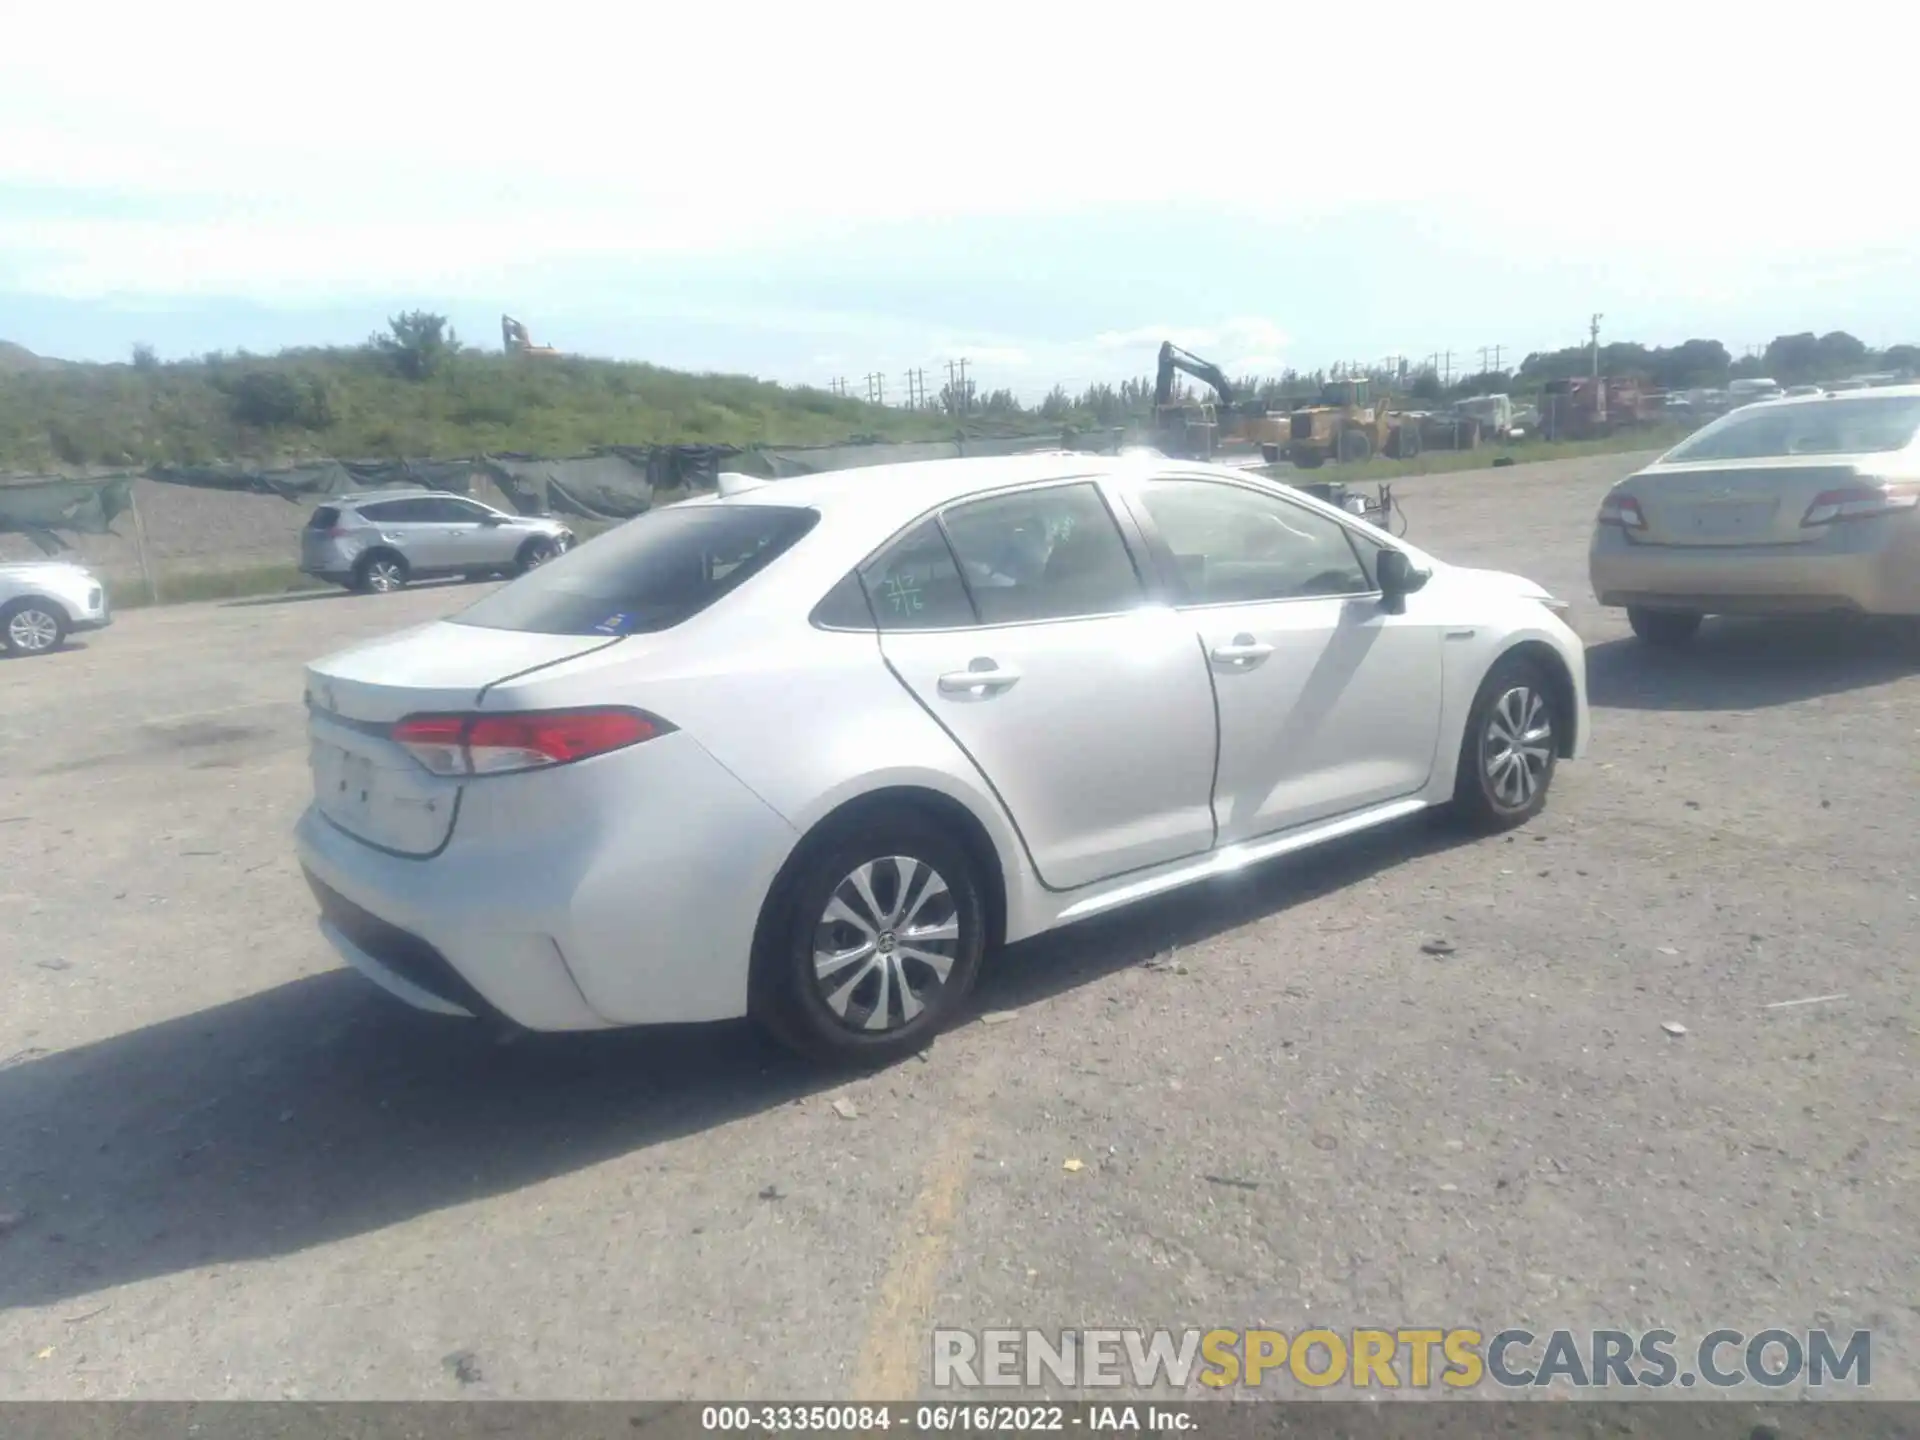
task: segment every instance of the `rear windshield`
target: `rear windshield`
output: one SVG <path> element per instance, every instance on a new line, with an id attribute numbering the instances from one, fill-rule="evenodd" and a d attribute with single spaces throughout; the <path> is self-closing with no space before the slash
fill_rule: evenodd
<path id="1" fill-rule="evenodd" d="M 1803 455 L 1837 455 L 1891 452 L 1906 447 L 1920 430 L 1920 396 L 1861 396 L 1827 401 L 1770 405 L 1734 412 L 1710 425 L 1663 457 L 1667 461 L 1745 460 Z"/>
<path id="2" fill-rule="evenodd" d="M 451 618 L 457 623 L 488 628 L 557 635 L 626 635 L 664 631 L 690 618 L 767 567 L 813 527 L 818 517 L 813 510 L 758 504 L 673 507 L 639 517 L 534 570 Z"/>
<path id="3" fill-rule="evenodd" d="M 314 530 L 324 530 L 333 528 L 339 521 L 339 511 L 333 507 L 319 507 L 312 513 L 307 528 Z"/>

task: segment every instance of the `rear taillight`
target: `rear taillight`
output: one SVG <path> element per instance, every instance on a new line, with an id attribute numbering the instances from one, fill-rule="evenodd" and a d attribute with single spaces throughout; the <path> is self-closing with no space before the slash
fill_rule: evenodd
<path id="1" fill-rule="evenodd" d="M 394 725 L 391 736 L 431 773 L 452 776 L 501 774 L 563 765 L 626 748 L 671 731 L 674 727 L 652 715 L 626 708 L 587 709 L 493 714 L 435 714 L 410 716 Z"/>
<path id="2" fill-rule="evenodd" d="M 1867 518 L 1913 509 L 1920 504 L 1920 484 L 1866 483 L 1822 492 L 1814 500 L 1801 520 L 1802 527 L 1813 527 L 1846 520 Z"/>
<path id="3" fill-rule="evenodd" d="M 1618 526 L 1628 531 L 1640 531 L 1648 528 L 1638 500 L 1630 495 L 1608 495 L 1603 501 L 1597 519 L 1597 524 Z"/>

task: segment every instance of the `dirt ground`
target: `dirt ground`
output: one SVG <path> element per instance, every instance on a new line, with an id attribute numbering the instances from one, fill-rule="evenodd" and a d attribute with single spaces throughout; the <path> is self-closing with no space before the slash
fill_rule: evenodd
<path id="1" fill-rule="evenodd" d="M 1610 457 L 1406 482 L 1411 538 L 1447 559 L 1526 572 L 1570 599 L 1588 647 L 1595 730 L 1590 759 L 1562 770 L 1546 815 L 1512 838 L 1468 842 L 1420 822 L 1014 949 L 989 963 L 975 1021 L 942 1038 L 925 1059 L 856 1081 L 823 1079 L 736 1027 L 494 1042 L 476 1028 L 411 1014 L 332 961 L 288 846 L 306 790 L 299 667 L 318 653 L 452 610 L 471 587 L 133 612 L 67 654 L 0 665 L 0 1386 L 5 1398 L 903 1397 L 927 1393 L 931 1326 L 1391 1326 L 1672 1329 L 1691 1342 L 1714 1328 L 1871 1329 L 1874 1395 L 1920 1396 L 1915 974 L 1920 928 L 1913 869 L 1920 678 L 1873 627 L 1710 625 L 1688 654 L 1650 654 L 1587 594 L 1583 549 L 1598 497 L 1632 460 Z"/>

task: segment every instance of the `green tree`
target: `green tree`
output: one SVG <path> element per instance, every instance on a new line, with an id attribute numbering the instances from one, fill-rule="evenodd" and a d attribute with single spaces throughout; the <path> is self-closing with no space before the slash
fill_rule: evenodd
<path id="1" fill-rule="evenodd" d="M 415 309 L 389 319 L 389 334 L 373 336 L 369 346 L 385 358 L 397 373 L 410 380 L 427 380 L 444 369 L 448 359 L 460 350 L 460 342 L 445 316 Z"/>
<path id="2" fill-rule="evenodd" d="M 335 411 L 331 389 L 319 375 L 303 375 L 278 369 L 249 371 L 232 380 L 227 387 L 231 412 L 236 422 L 259 428 L 279 427 L 324 430 L 334 423 Z"/>

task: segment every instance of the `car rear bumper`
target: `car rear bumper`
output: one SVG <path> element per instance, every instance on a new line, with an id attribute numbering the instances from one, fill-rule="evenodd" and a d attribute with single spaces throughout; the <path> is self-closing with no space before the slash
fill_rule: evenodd
<path id="1" fill-rule="evenodd" d="M 322 932 L 344 960 L 400 999 L 440 1014 L 488 1014 L 532 1030 L 585 1030 L 635 1024 L 694 1022 L 735 1018 L 746 1013 L 750 958 L 761 902 L 796 839 L 793 829 L 688 737 L 676 731 L 627 752 L 545 772 L 489 778 L 466 786 L 451 841 L 432 859 L 407 859 L 358 840 L 310 806 L 296 826 L 296 849 L 320 904 Z"/>
<path id="2" fill-rule="evenodd" d="M 594 1011 L 581 994 L 552 935 L 538 928 L 498 928 L 481 917 L 498 918 L 491 908 L 453 903 L 448 875 L 434 875 L 436 883 L 407 885 L 406 866 L 427 874 L 424 863 L 396 858 L 353 839 L 310 807 L 298 823 L 296 838 L 300 863 L 319 904 L 321 933 L 345 961 L 406 1003 L 436 1013 L 505 1019 L 536 1030 L 590 1030 L 614 1023 Z M 483 876 L 458 876 L 484 897 Z M 543 906 L 528 905 L 528 919 L 536 922 Z"/>
<path id="3" fill-rule="evenodd" d="M 1920 550 L 1904 530 L 1888 543 L 1872 544 L 1876 538 L 1865 525 L 1839 537 L 1838 545 L 1825 540 L 1798 545 L 1718 546 L 1665 546 L 1633 543 L 1611 526 L 1598 531 L 1590 550 L 1590 578 L 1595 596 L 1602 606 L 1640 606 L 1715 614 L 1786 614 L 1842 611 L 1869 614 L 1920 614 Z"/>

